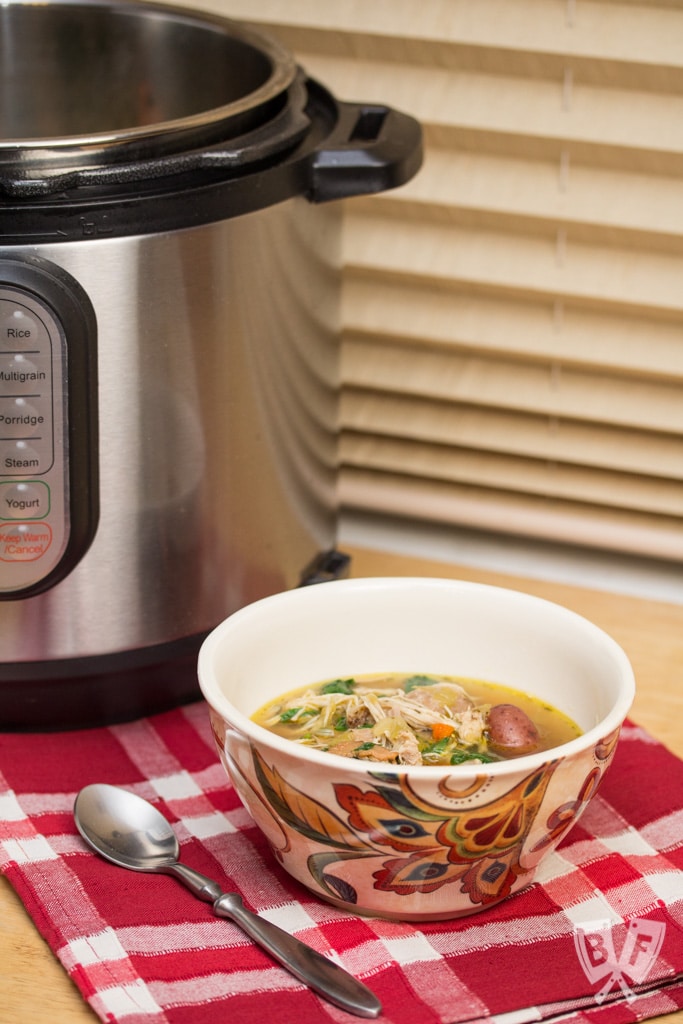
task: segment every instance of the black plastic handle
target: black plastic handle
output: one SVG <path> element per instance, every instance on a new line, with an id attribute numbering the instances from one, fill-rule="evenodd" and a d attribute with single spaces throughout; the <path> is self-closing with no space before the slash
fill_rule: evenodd
<path id="1" fill-rule="evenodd" d="M 310 189 L 307 197 L 313 202 L 319 203 L 367 194 L 372 194 L 394 188 L 410 180 L 421 167 L 423 154 L 421 125 L 411 116 L 385 106 L 364 104 L 338 103 L 339 116 L 333 133 L 326 138 L 323 146 L 310 155 Z"/>

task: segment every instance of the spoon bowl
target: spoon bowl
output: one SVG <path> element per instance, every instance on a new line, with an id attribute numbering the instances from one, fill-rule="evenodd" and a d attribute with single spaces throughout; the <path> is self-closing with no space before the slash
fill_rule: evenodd
<path id="1" fill-rule="evenodd" d="M 357 1016 L 375 1018 L 381 1011 L 381 1003 L 370 989 L 336 964 L 293 936 L 247 909 L 237 893 L 224 893 L 218 883 L 179 861 L 179 843 L 173 829 L 165 817 L 147 801 L 125 789 L 106 784 L 93 784 L 83 788 L 77 795 L 74 806 L 74 819 L 81 836 L 92 849 L 117 866 L 141 872 L 152 872 L 174 875 L 199 899 L 211 903 L 216 914 L 232 920 L 284 967 L 312 989 L 336 1005 Z"/>
<path id="2" fill-rule="evenodd" d="M 75 808 L 75 820 L 81 834 L 88 844 L 107 859 L 118 866 L 142 872 L 158 872 L 173 866 L 178 860 L 180 853 L 178 840 L 169 822 L 150 803 L 119 787 L 98 784 L 84 788 L 77 797 Z"/>

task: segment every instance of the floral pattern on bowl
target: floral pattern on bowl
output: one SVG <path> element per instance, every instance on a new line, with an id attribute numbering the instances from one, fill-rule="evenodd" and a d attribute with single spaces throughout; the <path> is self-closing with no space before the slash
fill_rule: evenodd
<path id="1" fill-rule="evenodd" d="M 587 806 L 612 758 L 619 734 L 618 729 L 591 749 L 571 758 L 556 757 L 537 767 L 493 778 L 488 774 L 462 770 L 438 777 L 415 770 L 399 772 L 365 771 L 360 785 L 338 780 L 346 771 L 333 756 L 329 768 L 292 784 L 297 762 L 283 763 L 282 752 L 248 742 L 212 715 L 215 739 L 222 759 L 242 800 L 269 841 L 279 861 L 297 879 L 323 899 L 354 912 L 400 919 L 435 919 L 462 916 L 493 905 L 532 882 L 539 860 L 555 847 Z M 449 887 L 447 911 L 441 895 Z"/>

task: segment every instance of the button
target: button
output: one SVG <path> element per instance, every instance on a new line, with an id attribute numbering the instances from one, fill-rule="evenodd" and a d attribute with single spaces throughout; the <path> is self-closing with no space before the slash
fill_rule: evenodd
<path id="1" fill-rule="evenodd" d="M 38 481 L 29 481 L 25 482 L 0 482 L 0 519 L 13 520 L 41 519 L 48 515 L 50 508 L 50 490 L 45 483 Z"/>
<path id="2" fill-rule="evenodd" d="M 0 348 L 18 350 L 35 347 L 38 343 L 42 332 L 40 323 L 27 309 L 6 300 L 0 303 Z"/>
<path id="3" fill-rule="evenodd" d="M 38 560 L 46 554 L 50 547 L 52 540 L 52 532 L 48 524 L 44 523 L 33 524 L 25 523 L 15 524 L 0 524 L 0 561 L 11 562 L 29 562 Z"/>
<path id="4" fill-rule="evenodd" d="M 0 436 L 4 439 L 15 439 L 40 438 L 46 428 L 46 418 L 37 406 L 22 397 L 0 396 Z"/>
<path id="5" fill-rule="evenodd" d="M 49 361 L 38 357 L 29 358 L 21 353 L 0 353 L 0 388 L 5 395 L 23 394 L 26 390 L 37 391 L 49 387 L 50 379 L 48 371 Z"/>
<path id="6" fill-rule="evenodd" d="M 43 455 L 25 440 L 11 441 L 3 444 L 0 436 L 0 449 L 2 453 L 2 460 L 0 464 L 0 469 L 5 475 L 20 476 L 45 472 L 49 468 L 51 459 L 49 454 Z"/>

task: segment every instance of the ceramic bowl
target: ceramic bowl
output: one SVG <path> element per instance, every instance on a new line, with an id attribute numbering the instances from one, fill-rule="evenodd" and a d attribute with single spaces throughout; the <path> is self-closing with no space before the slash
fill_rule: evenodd
<path id="1" fill-rule="evenodd" d="M 542 863 L 583 813 L 611 762 L 621 727 L 634 697 L 634 675 L 624 651 L 598 627 L 563 607 L 520 592 L 455 580 L 423 578 L 375 578 L 327 582 L 270 596 L 236 612 L 209 634 L 199 653 L 199 683 L 208 704 L 218 753 L 240 797 L 286 870 L 317 896 L 351 912 L 407 921 L 445 919 L 482 911 L 530 884 Z M 249 718 L 260 706 L 294 688 L 336 677 L 387 671 L 444 674 L 498 682 L 527 692 L 558 707 L 580 726 L 583 735 L 554 749 L 491 764 L 432 767 L 387 766 L 313 750 L 269 732 Z"/>

